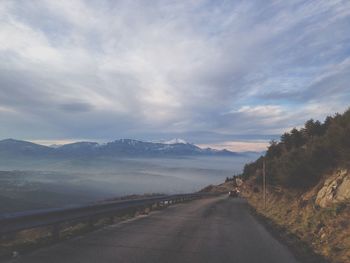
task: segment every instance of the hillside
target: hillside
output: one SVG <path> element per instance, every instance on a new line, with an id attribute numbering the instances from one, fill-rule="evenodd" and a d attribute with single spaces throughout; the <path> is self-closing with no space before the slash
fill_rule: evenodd
<path id="1" fill-rule="evenodd" d="M 304 127 L 298 130 L 294 128 L 289 132 L 284 133 L 281 137 L 279 142 L 272 141 L 265 155 L 254 162 L 246 165 L 243 172 L 242 176 L 245 180 L 261 172 L 263 158 L 266 162 L 266 171 L 268 174 L 268 184 L 282 186 L 287 188 L 306 189 L 311 187 L 318 183 L 324 173 L 331 171 L 339 167 L 344 167 L 346 168 L 350 166 L 350 108 L 345 113 L 327 117 L 323 123 L 319 121 L 310 120 L 306 122 Z"/>
<path id="2" fill-rule="evenodd" d="M 293 189 L 267 185 L 266 208 L 264 205 L 262 187 L 256 183 L 256 176 L 246 180 L 241 189 L 242 194 L 257 213 L 263 217 L 274 229 L 279 231 L 292 246 L 296 245 L 299 252 L 312 251 L 324 257 L 330 262 L 343 263 L 350 262 L 350 204 L 349 200 L 350 194 L 350 170 L 335 170 L 323 175 L 319 183 L 307 190 Z M 324 261 L 310 261 L 306 260 L 305 262 L 313 262 L 318 263 Z"/>
<path id="3" fill-rule="evenodd" d="M 304 127 L 300 129 L 294 129 L 282 135 L 279 142 L 272 141 L 265 155 L 253 162 L 246 165 L 241 177 L 245 181 L 241 188 L 241 192 L 255 210 L 274 226 L 286 234 L 287 239 L 297 240 L 301 245 L 298 249 L 307 250 L 307 246 L 313 251 L 323 256 L 331 262 L 350 262 L 350 143 L 350 109 L 343 113 L 327 117 L 323 123 L 312 120 L 306 122 Z M 263 201 L 262 180 L 263 159 L 266 163 L 267 191 L 266 208 Z"/>

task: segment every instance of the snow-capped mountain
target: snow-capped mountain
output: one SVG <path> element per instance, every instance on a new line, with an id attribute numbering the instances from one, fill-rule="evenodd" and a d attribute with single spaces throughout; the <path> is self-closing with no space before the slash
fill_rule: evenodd
<path id="1" fill-rule="evenodd" d="M 231 156 L 240 155 L 237 153 L 225 150 L 203 149 L 193 144 L 188 143 L 184 140 L 180 139 L 175 139 L 165 142 L 160 143 L 154 142 L 148 142 L 130 139 L 122 139 L 103 144 L 99 144 L 95 142 L 78 142 L 52 147 L 35 144 L 30 142 L 9 139 L 0 141 L 0 155 L 3 156 L 9 155 L 14 156 L 26 156 L 31 157 L 35 156 L 50 157 L 64 157 L 96 157 L 103 156 L 148 157 L 185 156 L 192 156 L 199 155 L 206 156 L 210 155 Z"/>
<path id="2" fill-rule="evenodd" d="M 172 139 L 168 141 L 165 141 L 162 143 L 167 144 L 187 144 L 187 142 L 183 139 L 177 138 L 173 138 L 175 139 Z"/>

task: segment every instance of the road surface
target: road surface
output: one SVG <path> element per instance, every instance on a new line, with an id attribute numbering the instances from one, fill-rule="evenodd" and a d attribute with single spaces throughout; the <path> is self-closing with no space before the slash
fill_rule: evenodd
<path id="1" fill-rule="evenodd" d="M 170 263 L 174 262 L 189 263 L 219 262 L 250 263 L 291 263 L 297 261 L 289 250 L 272 236 L 251 214 L 245 201 L 241 199 L 230 199 L 226 197 L 216 197 L 194 201 L 184 204 L 178 204 L 161 211 L 152 212 L 149 216 L 143 216 L 78 237 L 49 247 L 40 249 L 30 254 L 21 256 L 8 262 L 15 263 L 78 263 L 117 263 L 128 262 Z"/>

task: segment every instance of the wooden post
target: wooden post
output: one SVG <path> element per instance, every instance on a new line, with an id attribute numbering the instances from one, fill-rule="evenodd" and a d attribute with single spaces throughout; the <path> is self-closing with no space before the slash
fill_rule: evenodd
<path id="1" fill-rule="evenodd" d="M 264 209 L 266 209 L 266 170 L 265 157 L 263 160 L 263 195 Z"/>

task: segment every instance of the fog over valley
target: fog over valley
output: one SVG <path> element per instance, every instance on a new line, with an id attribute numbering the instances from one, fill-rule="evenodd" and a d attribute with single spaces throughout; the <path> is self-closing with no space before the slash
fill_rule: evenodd
<path id="1" fill-rule="evenodd" d="M 204 150 L 194 145 L 182 142 L 173 144 L 152 143 L 130 140 L 119 140 L 112 142 L 113 146 L 107 154 L 90 154 L 88 145 L 96 145 L 92 143 L 77 143 L 63 146 L 47 147 L 23 141 L 11 140 L 2 140 L 0 144 L 0 210 L 1 214 L 34 209 L 62 207 L 136 194 L 164 194 L 185 193 L 197 191 L 210 184 L 221 183 L 225 178 L 241 172 L 244 164 L 248 161 L 254 160 L 259 154 L 250 152 L 243 153 L 223 152 L 210 149 Z M 51 155 L 47 152 L 53 150 Z M 155 149 L 160 150 L 159 154 Z"/>

